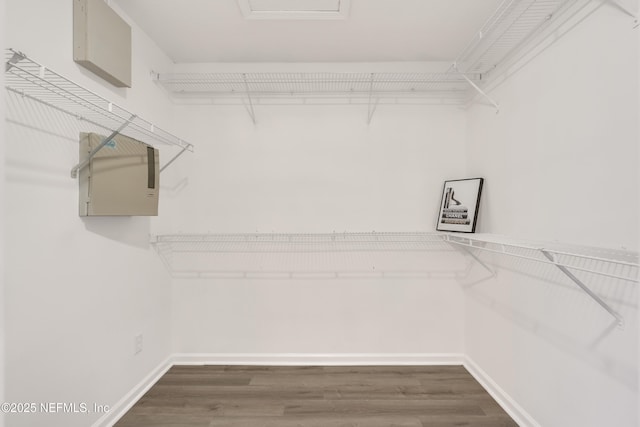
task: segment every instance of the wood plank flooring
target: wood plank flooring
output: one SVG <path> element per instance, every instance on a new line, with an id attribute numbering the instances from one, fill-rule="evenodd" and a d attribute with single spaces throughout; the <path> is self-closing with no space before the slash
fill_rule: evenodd
<path id="1" fill-rule="evenodd" d="M 174 366 L 135 404 L 115 426 L 120 427 L 389 427 L 518 427 L 515 423 L 462 366 L 384 366 L 338 367 L 192 366 Z"/>

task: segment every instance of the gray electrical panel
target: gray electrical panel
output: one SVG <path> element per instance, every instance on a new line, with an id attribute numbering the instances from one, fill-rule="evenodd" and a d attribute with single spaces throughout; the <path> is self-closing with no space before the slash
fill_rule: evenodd
<path id="1" fill-rule="evenodd" d="M 73 7 L 73 27 L 74 61 L 117 87 L 131 87 L 131 27 L 114 11 L 102 0 L 74 0 Z"/>
<path id="2" fill-rule="evenodd" d="M 110 141 L 91 158 L 88 164 L 79 171 L 79 216 L 158 216 L 159 178 L 159 154 L 158 150 L 144 143 L 122 135 L 118 135 Z M 86 161 L 93 150 L 106 138 L 94 133 L 80 133 L 80 162 Z"/>

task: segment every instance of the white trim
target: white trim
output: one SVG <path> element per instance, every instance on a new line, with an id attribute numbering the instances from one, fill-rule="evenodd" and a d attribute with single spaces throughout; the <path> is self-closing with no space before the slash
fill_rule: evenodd
<path id="1" fill-rule="evenodd" d="M 464 355 L 455 353 L 366 353 L 324 354 L 302 353 L 180 353 L 173 356 L 173 365 L 238 365 L 303 366 L 315 365 L 330 366 L 403 365 L 463 365 Z"/>
<path id="2" fill-rule="evenodd" d="M 140 382 L 135 386 L 122 398 L 110 408 L 110 411 L 105 414 L 92 425 L 92 427 L 111 427 L 155 384 L 173 365 L 171 356 L 163 362 Z"/>
<path id="3" fill-rule="evenodd" d="M 520 427 L 542 427 L 539 423 L 503 389 L 483 370 L 468 356 L 464 356 L 464 366 L 469 372 L 491 396 Z"/>

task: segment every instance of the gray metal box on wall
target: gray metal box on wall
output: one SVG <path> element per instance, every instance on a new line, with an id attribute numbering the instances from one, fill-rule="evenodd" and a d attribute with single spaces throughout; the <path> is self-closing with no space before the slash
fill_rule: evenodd
<path id="1" fill-rule="evenodd" d="M 131 27 L 114 11 L 102 0 L 74 0 L 73 15 L 73 27 L 74 61 L 86 68 L 117 87 L 131 87 Z"/>
<path id="2" fill-rule="evenodd" d="M 157 149 L 134 139 L 119 134 L 92 157 L 87 166 L 81 169 L 79 175 L 79 216 L 158 216 L 159 179 L 159 154 Z M 94 133 L 80 133 L 80 162 L 85 161 L 91 152 L 106 138 Z"/>

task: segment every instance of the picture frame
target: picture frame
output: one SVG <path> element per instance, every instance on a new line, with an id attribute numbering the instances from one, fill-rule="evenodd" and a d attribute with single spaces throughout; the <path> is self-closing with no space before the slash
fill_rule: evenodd
<path id="1" fill-rule="evenodd" d="M 436 229 L 438 231 L 448 231 L 468 233 L 475 233 L 480 201 L 484 180 L 483 178 L 470 178 L 468 179 L 448 180 L 444 182 L 442 197 L 440 207 Z"/>

